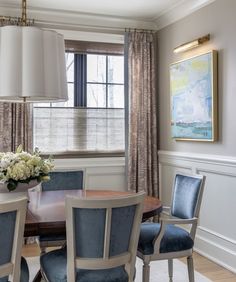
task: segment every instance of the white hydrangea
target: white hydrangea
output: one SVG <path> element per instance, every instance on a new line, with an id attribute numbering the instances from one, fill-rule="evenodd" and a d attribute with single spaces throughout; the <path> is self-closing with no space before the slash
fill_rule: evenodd
<path id="1" fill-rule="evenodd" d="M 49 175 L 48 177 L 49 172 L 53 170 L 54 166 L 51 158 L 47 159 L 43 159 L 40 157 L 39 150 L 36 148 L 33 154 L 28 153 L 23 151 L 20 145 L 15 153 L 10 152 L 4 153 L 0 152 L 0 181 L 3 182 L 11 183 L 11 191 L 12 189 L 12 185 L 16 187 L 19 182 L 28 182 L 31 180 L 35 179 L 39 182 L 41 181 L 45 181 L 49 180 Z"/>
<path id="2" fill-rule="evenodd" d="M 7 168 L 6 178 L 8 179 L 19 180 L 25 180 L 31 177 L 32 176 L 31 173 L 30 169 L 26 164 L 24 161 L 20 161 L 12 165 Z"/>

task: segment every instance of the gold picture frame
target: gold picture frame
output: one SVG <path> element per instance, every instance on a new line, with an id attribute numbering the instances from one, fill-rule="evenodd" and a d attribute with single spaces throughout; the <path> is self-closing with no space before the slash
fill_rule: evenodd
<path id="1" fill-rule="evenodd" d="M 171 132 L 172 136 L 175 140 L 202 141 L 213 142 L 217 140 L 218 136 L 217 97 L 217 50 L 212 50 L 205 53 L 188 58 L 174 63 L 170 65 L 170 84 L 171 106 Z"/>

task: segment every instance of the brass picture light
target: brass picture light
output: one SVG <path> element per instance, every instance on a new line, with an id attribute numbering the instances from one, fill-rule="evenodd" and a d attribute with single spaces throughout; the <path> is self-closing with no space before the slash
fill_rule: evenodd
<path id="1" fill-rule="evenodd" d="M 175 48 L 174 49 L 174 53 L 178 53 L 183 52 L 188 50 L 199 46 L 200 45 L 201 45 L 210 40 L 210 34 L 208 34 L 204 36 L 193 40 L 189 42 L 183 44 Z"/>

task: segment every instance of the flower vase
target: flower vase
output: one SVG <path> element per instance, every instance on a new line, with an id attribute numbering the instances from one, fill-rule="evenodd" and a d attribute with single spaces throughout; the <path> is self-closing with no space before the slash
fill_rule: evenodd
<path id="1" fill-rule="evenodd" d="M 28 190 L 40 184 L 40 183 L 36 182 L 38 181 L 34 179 L 35 180 L 32 180 L 28 183 L 18 183 L 16 189 L 12 191 L 9 191 L 7 187 L 7 182 L 3 183 L 0 183 L 0 193 L 12 193 L 17 192 L 15 193 L 22 192 L 28 192 Z"/>

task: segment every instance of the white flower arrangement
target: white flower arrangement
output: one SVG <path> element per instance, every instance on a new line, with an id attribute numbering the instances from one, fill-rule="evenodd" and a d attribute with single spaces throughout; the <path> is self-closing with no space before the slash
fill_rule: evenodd
<path id="1" fill-rule="evenodd" d="M 28 183 L 32 180 L 36 180 L 39 183 L 43 181 L 48 181 L 50 178 L 48 174 L 52 171 L 54 167 L 52 158 L 50 157 L 47 159 L 41 159 L 39 151 L 37 147 L 32 154 L 23 151 L 21 145 L 17 148 L 16 153 L 11 152 L 1 153 L 0 151 L 0 181 L 7 184 L 8 191 L 14 191 L 17 187 L 18 183 Z"/>

